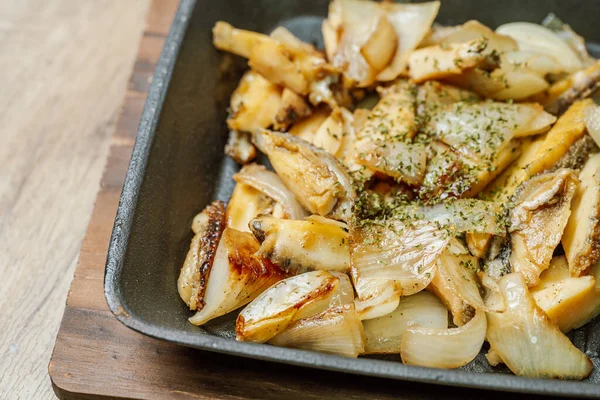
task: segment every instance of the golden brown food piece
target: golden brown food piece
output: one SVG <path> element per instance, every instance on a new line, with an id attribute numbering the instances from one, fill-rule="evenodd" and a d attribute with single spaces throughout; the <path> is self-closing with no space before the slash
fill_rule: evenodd
<path id="1" fill-rule="evenodd" d="M 436 136 L 440 140 L 456 149 L 460 153 L 478 163 L 479 166 L 485 165 L 489 167 L 514 137 L 528 136 L 547 130 L 555 119 L 543 111 L 539 105 L 528 103 L 518 103 L 512 104 L 499 102 L 487 101 L 485 102 L 459 102 L 434 109 L 429 112 L 424 131 Z"/>
<path id="2" fill-rule="evenodd" d="M 558 256 L 553 258 L 550 267 L 541 274 L 539 284 L 530 289 L 538 305 L 559 328 L 564 334 L 582 325 L 591 319 L 600 309 L 600 284 L 594 276 L 570 277 L 569 268 L 565 256 Z"/>
<path id="3" fill-rule="evenodd" d="M 180 296 L 184 302 L 188 305 L 191 310 L 201 310 L 205 304 L 205 299 L 206 285 L 208 281 L 213 262 L 222 233 L 225 228 L 225 204 L 220 201 L 215 201 L 206 208 L 194 218 L 193 229 L 195 233 L 178 279 L 178 288 Z"/>
<path id="4" fill-rule="evenodd" d="M 469 182 L 468 190 L 461 196 L 466 197 L 475 197 L 491 182 L 519 157 L 521 153 L 521 141 L 513 139 L 500 151 L 495 159 L 491 162 L 491 166 L 479 163 L 475 163 L 467 158 L 463 158 L 463 161 L 469 170 L 465 180 Z"/>
<path id="5" fill-rule="evenodd" d="M 513 271 L 522 273 L 529 286 L 534 286 L 538 283 L 540 273 L 549 266 L 555 248 L 559 243 L 568 220 L 571 213 L 570 209 L 571 201 L 579 182 L 573 170 L 562 169 L 555 172 L 543 174 L 526 181 L 520 189 L 515 200 L 515 206 L 510 213 L 510 227 L 512 252 L 510 261 Z"/>
<path id="6" fill-rule="evenodd" d="M 528 165 L 527 170 L 528 175 L 532 176 L 538 173 L 551 168 L 566 154 L 573 143 L 574 143 L 586 133 L 586 127 L 583 118 L 583 114 L 586 108 L 594 102 L 590 99 L 585 99 L 574 103 L 558 120 L 549 132 L 542 138 L 538 139 L 539 146 L 533 158 L 532 162 Z"/>
<path id="7" fill-rule="evenodd" d="M 353 181 L 345 167 L 329 153 L 295 136 L 285 133 L 262 130 L 255 133 L 254 140 L 255 145 L 268 156 L 273 168 L 294 194 L 299 202 L 312 213 L 347 221 L 350 217 L 355 195 Z"/>
<path id="8" fill-rule="evenodd" d="M 437 296 L 446 306 L 451 313 L 453 318 L 453 323 L 458 326 L 461 326 L 468 322 L 475 314 L 475 309 L 465 297 L 460 289 L 461 286 L 469 286 L 477 291 L 478 287 L 476 281 L 475 273 L 479 267 L 479 262 L 477 258 L 467 254 L 451 254 L 447 249 L 441 256 L 433 279 L 427 288 Z M 461 277 L 462 281 L 456 282 L 455 276 Z"/>
<path id="9" fill-rule="evenodd" d="M 289 133 L 295 136 L 299 137 L 308 142 L 312 144 L 314 137 L 315 133 L 323 123 L 330 115 L 330 111 L 325 107 L 318 107 L 311 115 L 294 123 L 289 129 Z"/>
<path id="10" fill-rule="evenodd" d="M 283 271 L 269 261 L 254 256 L 260 245 L 250 233 L 242 232 L 227 227 L 223 232 L 215 253 L 212 263 L 207 268 L 202 277 L 202 282 L 205 287 L 205 292 L 202 299 L 204 306 L 193 316 L 188 319 L 193 325 L 202 325 L 210 320 L 230 312 L 250 302 L 266 289 L 285 277 Z"/>
<path id="11" fill-rule="evenodd" d="M 302 96 L 300 96 L 293 91 L 287 88 L 284 88 L 281 95 L 281 100 L 278 112 L 275 116 L 275 120 L 274 129 L 276 130 L 285 131 L 292 124 L 299 120 L 308 116 L 313 112 L 310 106 Z"/>
<path id="12" fill-rule="evenodd" d="M 573 74 L 566 79 L 559 81 L 552 85 L 546 92 L 535 97 L 534 100 L 543 104 L 547 111 L 555 115 L 562 115 L 575 101 L 588 97 L 600 87 L 600 61 L 597 61 L 585 69 L 577 72 Z"/>
<path id="13" fill-rule="evenodd" d="M 236 230 L 246 232 L 250 232 L 249 223 L 253 218 L 259 215 L 274 215 L 279 218 L 284 217 L 285 213 L 281 205 L 260 191 L 244 183 L 237 183 L 235 187 L 230 200 L 227 206 L 226 215 L 227 226 Z"/>
<path id="14" fill-rule="evenodd" d="M 487 64 L 487 59 L 484 53 L 487 47 L 487 40 L 483 39 L 478 39 L 463 43 L 449 44 L 444 46 L 438 45 L 419 49 L 412 52 L 408 60 L 409 70 L 409 76 L 417 83 L 433 79 L 443 79 L 452 76 L 461 74 L 464 70 L 482 66 Z"/>
<path id="15" fill-rule="evenodd" d="M 227 51 L 245 58 L 250 58 L 251 49 L 257 44 L 269 40 L 268 36 L 263 34 L 235 28 L 231 25 L 222 21 L 218 21 L 213 28 L 213 43 L 216 48 L 220 50 Z"/>
<path id="16" fill-rule="evenodd" d="M 270 287 L 253 301 L 238 315 L 236 323 L 236 341 L 250 341 L 258 343 L 264 343 L 281 332 L 294 321 L 309 317 L 326 310 L 329 306 L 330 300 L 339 285 L 340 279 L 325 271 L 313 271 L 285 279 Z"/>
<path id="17" fill-rule="evenodd" d="M 586 107 L 593 102 L 588 99 L 574 103 L 565 114 L 560 117 L 550 131 L 534 140 L 526 138 L 522 143 L 522 152 L 517 161 L 485 188 L 483 197 L 504 203 L 513 195 L 517 187 L 534 175 L 554 167 L 576 141 L 585 134 L 585 124 L 583 120 L 583 114 Z"/>
<path id="18" fill-rule="evenodd" d="M 470 20 L 453 30 L 447 32 L 448 34 L 437 44 L 463 43 L 482 38 L 487 40 L 489 52 L 495 51 L 499 53 L 515 50 L 518 48 L 516 41 L 511 37 L 494 32 L 493 30 L 476 20 Z"/>
<path id="19" fill-rule="evenodd" d="M 561 168 L 567 168 L 579 170 L 582 169 L 590 157 L 596 153 L 600 152 L 600 149 L 593 138 L 589 134 L 585 134 L 571 145 L 567 153 L 555 164 L 551 170 L 555 170 Z"/>
<path id="20" fill-rule="evenodd" d="M 305 95 L 309 95 L 309 82 L 294 62 L 289 52 L 286 47 L 279 43 L 274 41 L 265 41 L 259 43 L 252 47 L 249 59 L 249 66 L 254 70 L 262 75 L 274 84 L 286 86 L 298 94 Z"/>
<path id="21" fill-rule="evenodd" d="M 472 255 L 479 258 L 483 258 L 489 250 L 491 243 L 491 239 L 490 235 L 486 234 L 476 233 L 466 233 L 466 242 L 469 250 Z"/>
<path id="22" fill-rule="evenodd" d="M 243 76 L 238 86 L 232 95 L 230 105 L 231 113 L 227 121 L 229 128 L 233 130 L 252 132 L 259 128 L 267 128 L 273 124 L 281 103 L 281 89 L 259 74 L 253 71 L 248 71 Z"/>
<path id="23" fill-rule="evenodd" d="M 600 260 L 600 154 L 596 154 L 588 160 L 579 175 L 580 184 L 575 193 L 571 206 L 571 215 L 565 229 L 562 242 L 569 265 L 571 276 L 579 276 L 585 273 Z"/>
<path id="24" fill-rule="evenodd" d="M 273 345 L 325 352 L 354 358 L 365 352 L 365 336 L 362 324 L 355 309 L 354 304 L 349 304 L 344 306 L 332 307 L 316 315 L 293 322 L 285 330 L 267 342 Z"/>
<path id="25" fill-rule="evenodd" d="M 313 270 L 320 270 L 349 272 L 350 266 L 348 240 L 348 229 L 345 224 L 318 216 L 309 217 L 306 221 L 290 220 L 285 220 L 267 216 L 260 216 L 250 221 L 250 229 L 261 245 L 257 255 L 270 260 L 287 272 L 295 274 L 302 273 Z"/>
<path id="26" fill-rule="evenodd" d="M 228 141 L 225 147 L 225 153 L 232 158 L 239 164 L 246 164 L 255 159 L 257 153 L 255 148 L 251 141 L 251 136 L 250 132 L 230 130 Z"/>

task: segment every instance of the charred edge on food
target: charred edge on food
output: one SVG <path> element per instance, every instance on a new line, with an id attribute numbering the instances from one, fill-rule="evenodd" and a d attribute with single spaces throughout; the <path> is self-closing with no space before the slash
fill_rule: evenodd
<path id="1" fill-rule="evenodd" d="M 224 202 L 217 200 L 207 207 L 206 211 L 208 215 L 208 221 L 207 228 L 200 241 L 200 245 L 198 249 L 198 260 L 201 260 L 198 266 L 198 274 L 199 278 L 196 284 L 198 285 L 196 293 L 196 308 L 199 312 L 205 305 L 204 297 L 206 289 L 206 284 L 208 281 L 216 251 L 226 224 L 225 213 L 225 206 Z"/>

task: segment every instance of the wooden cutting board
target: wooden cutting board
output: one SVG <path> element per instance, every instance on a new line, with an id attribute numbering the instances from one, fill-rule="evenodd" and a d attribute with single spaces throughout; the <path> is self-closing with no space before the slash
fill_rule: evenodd
<path id="1" fill-rule="evenodd" d="M 148 88 L 170 25 L 178 4 L 177 0 L 155 0 L 150 11 L 118 125 L 112 140 L 110 153 L 93 213 L 81 251 L 79 263 L 68 297 L 65 311 L 49 367 L 49 372 L 55 392 L 60 399 L 87 399 L 110 398 L 143 399 L 328 399 L 332 398 L 357 399 L 453 399 L 506 398 L 504 394 L 411 383 L 335 373 L 239 358 L 186 348 L 149 338 L 122 325 L 109 310 L 103 294 L 103 283 L 106 255 L 114 218 Z M 513 399 L 520 396 L 510 395 Z"/>

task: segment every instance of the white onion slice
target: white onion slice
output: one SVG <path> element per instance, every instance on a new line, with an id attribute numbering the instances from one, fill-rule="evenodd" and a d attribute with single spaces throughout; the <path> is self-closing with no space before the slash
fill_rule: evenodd
<path id="1" fill-rule="evenodd" d="M 574 346 L 564 334 L 552 323 L 544 312 L 537 306 L 533 297 L 528 290 L 526 281 L 519 272 L 506 275 L 500 279 L 499 286 L 506 302 L 506 309 L 504 313 L 488 312 L 488 327 L 487 338 L 491 346 L 513 373 L 520 376 L 543 378 L 582 379 L 589 375 L 593 368 L 592 363 L 587 356 Z"/>
<path id="2" fill-rule="evenodd" d="M 480 351 L 485 339 L 487 326 L 485 312 L 477 311 L 474 317 L 468 323 L 458 328 L 441 329 L 412 326 L 408 328 L 402 337 L 401 344 L 401 355 L 403 363 L 436 368 L 458 368 L 472 361 Z"/>
<path id="3" fill-rule="evenodd" d="M 339 283 L 336 289 L 333 293 L 330 300 L 330 307 L 334 307 L 343 306 L 350 304 L 354 304 L 354 290 L 350 279 L 347 274 L 340 272 L 333 271 L 329 271 L 331 274 L 339 279 Z"/>
<path id="4" fill-rule="evenodd" d="M 398 221 L 387 221 L 387 226 L 371 225 L 355 229 L 351 233 L 351 262 L 354 274 L 360 279 L 388 280 L 395 282 L 400 293 L 404 296 L 416 293 L 424 289 L 433 278 L 435 265 L 440 253 L 446 246 L 450 238 L 448 234 L 431 224 L 418 222 L 411 226 L 407 226 Z M 365 299 L 357 288 L 360 301 Z"/>
<path id="5" fill-rule="evenodd" d="M 486 233 L 500 234 L 501 235 L 505 234 L 504 227 L 498 223 L 497 216 L 500 211 L 499 205 L 493 202 L 473 199 L 458 199 L 435 205 L 416 208 L 412 210 L 407 210 L 408 213 L 414 212 L 413 218 L 418 219 L 423 219 L 427 221 L 442 225 L 455 232 Z"/>
<path id="6" fill-rule="evenodd" d="M 288 189 L 280 178 L 273 172 L 266 169 L 266 167 L 256 164 L 250 164 L 245 166 L 237 173 L 233 175 L 235 181 L 248 185 L 264 193 L 282 205 L 287 215 L 291 219 L 303 219 L 308 214 L 297 201 L 293 193 Z"/>
<path id="7" fill-rule="evenodd" d="M 355 306 L 360 319 L 365 320 L 379 317 L 388 314 L 396 309 L 400 300 L 400 296 L 398 286 L 395 281 L 383 279 L 367 279 L 359 277 L 354 269 L 352 274 L 356 291 L 358 296 L 355 300 Z"/>
<path id="8" fill-rule="evenodd" d="M 584 121 L 589 134 L 594 140 L 599 147 L 600 145 L 600 106 L 596 105 L 591 105 L 586 108 L 584 115 Z"/>
<path id="9" fill-rule="evenodd" d="M 440 108 L 432 112 L 427 128 L 430 133 L 436 135 L 444 142 L 467 156 L 479 161 L 493 160 L 497 155 L 508 143 L 514 136 L 525 136 L 535 133 L 539 133 L 543 127 L 536 124 L 533 128 L 529 126 L 533 119 L 544 113 L 543 108 L 538 104 L 531 103 L 513 104 L 488 101 L 477 103 L 467 103 L 461 102 Z M 546 120 L 546 129 L 554 121 L 551 117 Z"/>
<path id="10" fill-rule="evenodd" d="M 440 1 L 433 1 L 414 4 L 403 4 L 391 2 L 387 2 L 381 3 L 381 7 L 385 9 L 389 22 L 394 26 L 398 39 L 398 44 L 394 57 L 389 65 L 377 75 L 377 80 L 382 81 L 391 81 L 398 77 L 406 68 L 409 55 L 419 44 L 428 33 L 440 7 Z"/>
<path id="11" fill-rule="evenodd" d="M 520 50 L 539 52 L 554 57 L 562 66 L 566 72 L 574 72 L 583 68 L 582 62 L 572 48 L 549 29 L 537 24 L 526 22 L 514 22 L 502 25 L 496 29 L 496 32 L 511 37 L 517 41 Z"/>
<path id="12" fill-rule="evenodd" d="M 242 341 L 249 341 L 262 343 L 267 341 L 283 330 L 293 321 L 314 315 L 328 308 L 333 293 L 339 284 L 339 279 L 326 271 L 313 271 L 282 280 L 262 293 L 243 310 L 239 315 L 236 322 L 236 339 Z"/>
<path id="13" fill-rule="evenodd" d="M 364 165 L 391 177 L 398 181 L 404 181 L 412 185 L 419 185 L 423 180 L 425 173 L 427 158 L 426 148 L 423 145 L 396 141 L 382 142 L 375 143 L 367 141 L 364 144 L 356 149 L 359 155 L 359 163 Z"/>
<path id="14" fill-rule="evenodd" d="M 283 272 L 273 264 L 254 255 L 260 246 L 250 233 L 238 231 L 227 227 L 223 232 L 212 261 L 208 266 L 202 265 L 199 272 L 200 276 L 200 282 L 205 284 L 206 288 L 199 300 L 198 312 L 188 319 L 193 325 L 202 325 L 210 320 L 226 314 L 252 301 L 267 288 L 284 278 Z"/>
<path id="15" fill-rule="evenodd" d="M 424 291 L 411 296 L 403 297 L 400 302 L 398 307 L 392 312 L 388 314 L 374 319 L 370 319 L 363 322 L 366 340 L 365 349 L 365 354 L 382 353 L 400 353 L 401 339 L 407 328 L 412 325 L 417 325 L 429 328 L 447 328 L 448 324 L 448 312 L 445 306 L 431 293 Z"/>
<path id="16" fill-rule="evenodd" d="M 341 355 L 349 357 L 356 357 L 364 351 L 364 336 L 362 324 L 351 304 L 332 308 L 314 316 L 296 321 L 289 326 L 282 332 L 270 340 L 269 344 L 285 347 L 292 347 Z"/>

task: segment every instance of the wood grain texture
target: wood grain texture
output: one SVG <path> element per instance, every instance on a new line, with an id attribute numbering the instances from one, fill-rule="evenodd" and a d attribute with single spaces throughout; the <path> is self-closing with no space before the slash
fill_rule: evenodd
<path id="1" fill-rule="evenodd" d="M 57 395 L 63 399 L 103 399 L 107 398 L 148 399 L 366 399 L 416 400 L 421 399 L 506 399 L 505 394 L 450 388 L 365 377 L 296 367 L 229 356 L 186 348 L 153 339 L 131 330 L 118 322 L 108 309 L 103 293 L 104 264 L 113 222 L 138 123 L 152 71 L 158 59 L 167 29 L 174 11 L 175 1 L 155 1 L 149 14 L 148 25 L 143 36 L 121 116 L 111 143 L 110 157 L 102 180 L 102 185 L 82 248 L 79 262 L 71 288 L 64 316 L 49 367 L 50 375 Z M 537 395 L 522 397 L 510 394 L 513 399 L 537 399 Z"/>
<path id="2" fill-rule="evenodd" d="M 0 361 L 0 399 L 42 399 L 55 397 L 47 372 L 47 365 L 63 312 L 65 299 L 73 274 L 82 240 L 98 188 L 110 141 L 143 27 L 150 0 L 22 0 L 0 2 L 0 139 Z"/>

